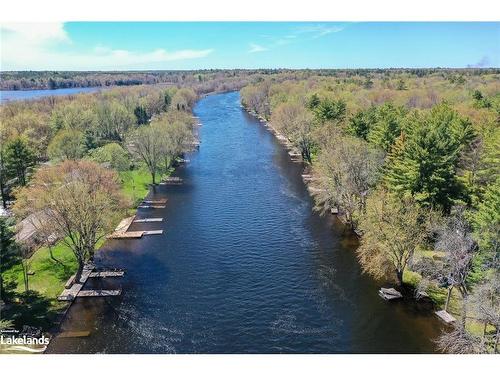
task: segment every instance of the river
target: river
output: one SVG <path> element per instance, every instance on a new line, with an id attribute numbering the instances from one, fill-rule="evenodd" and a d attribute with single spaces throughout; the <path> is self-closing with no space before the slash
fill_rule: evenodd
<path id="1" fill-rule="evenodd" d="M 51 353 L 431 353 L 435 351 L 434 340 L 442 327 L 432 313 L 416 304 L 384 301 L 377 295 L 379 284 L 361 272 L 354 251 L 358 243 L 333 216 L 321 217 L 312 211 L 312 202 L 301 179 L 301 165 L 290 161 L 287 152 L 267 129 L 240 107 L 238 92 L 207 96 L 199 101 L 194 111 L 202 123 L 200 150 L 188 156 L 191 161 L 175 172 L 185 182 L 178 186 L 157 186 L 149 197 L 156 199 L 169 198 L 165 209 L 139 209 L 138 217 L 164 217 L 163 223 L 133 224 L 132 229 L 164 229 L 164 235 L 145 237 L 139 240 L 109 240 L 98 254 L 98 264 L 126 268 L 126 276 L 119 280 L 92 281 L 104 288 L 120 287 L 124 290 L 120 297 L 76 299 L 62 325 L 63 330 L 91 332 L 87 338 L 55 338 L 47 351 Z"/>
<path id="2" fill-rule="evenodd" d="M 53 96 L 72 95 L 82 93 L 90 93 L 102 90 L 102 87 L 80 87 L 76 88 L 69 88 L 50 90 L 46 89 L 34 90 L 0 90 L 0 104 L 2 104 L 13 101 L 28 100 L 38 99 L 49 96 Z"/>

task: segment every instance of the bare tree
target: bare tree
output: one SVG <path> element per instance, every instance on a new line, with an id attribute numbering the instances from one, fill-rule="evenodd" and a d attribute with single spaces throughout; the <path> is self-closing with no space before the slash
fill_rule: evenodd
<path id="1" fill-rule="evenodd" d="M 500 338 L 500 272 L 496 269 L 485 281 L 485 282 L 475 288 L 473 293 L 470 298 L 472 308 L 478 319 L 484 323 L 484 335 L 489 344 L 491 344 L 493 348 L 493 353 L 498 353 L 498 349 Z M 492 335 L 487 335 L 487 326 L 489 325 L 493 326 L 495 330 Z"/>
<path id="2" fill-rule="evenodd" d="M 21 189 L 17 194 L 17 199 L 13 209 L 17 217 L 25 217 L 42 213 L 46 217 L 44 233 L 56 233 L 73 252 L 79 265 L 76 281 L 80 276 L 86 261 L 92 260 L 97 242 L 107 234 L 120 213 L 125 201 L 119 189 L 118 177 L 115 172 L 105 169 L 94 162 L 82 161 L 66 161 L 58 165 L 40 168 L 33 177 L 32 182 L 29 186 Z"/>
<path id="3" fill-rule="evenodd" d="M 422 208 L 410 198 L 399 197 L 384 191 L 378 191 L 368 198 L 366 212 L 360 222 L 360 228 L 363 233 L 360 246 L 357 250 L 358 258 L 365 272 L 377 277 L 381 277 L 394 272 L 399 285 L 403 284 L 403 274 L 417 247 L 425 243 L 428 233 L 428 211 Z"/>
<path id="4" fill-rule="evenodd" d="M 485 348 L 483 340 L 479 337 L 473 335 L 466 331 L 462 325 L 458 324 L 450 331 L 444 332 L 436 341 L 438 348 L 444 352 L 455 354 L 466 354 L 473 353 L 478 354 L 485 353 Z"/>
<path id="5" fill-rule="evenodd" d="M 275 128 L 292 142 L 300 151 L 304 160 L 311 163 L 311 153 L 315 144 L 313 138 L 313 132 L 315 125 L 313 115 L 307 110 L 303 104 L 291 102 L 280 104 L 273 112 L 271 118 L 271 122 Z"/>
<path id="6" fill-rule="evenodd" d="M 357 217 L 365 212 L 366 198 L 369 192 L 376 184 L 380 168 L 383 163 L 383 153 L 371 147 L 367 142 L 357 139 L 339 135 L 325 145 L 318 158 L 318 169 L 320 177 L 316 197 L 316 208 L 320 210 L 330 209 L 337 207 L 345 217 L 348 224 L 354 229 L 357 225 Z"/>
<path id="7" fill-rule="evenodd" d="M 435 246 L 437 250 L 444 251 L 446 255 L 444 260 L 443 271 L 442 284 L 448 286 L 448 292 L 445 307 L 447 311 L 451 294 L 452 288 L 455 287 L 459 290 L 464 299 L 468 296 L 467 279 L 472 267 L 472 262 L 477 249 L 477 245 L 472 236 L 472 231 L 465 217 L 463 208 L 455 208 L 454 212 L 445 222 L 445 224 L 437 228 L 437 240 Z M 466 314 L 466 303 L 463 303 L 462 321 L 465 322 Z"/>
<path id="8" fill-rule="evenodd" d="M 141 127 L 132 133 L 128 141 L 128 147 L 131 152 L 139 157 L 146 165 L 151 175 L 153 184 L 156 184 L 156 176 L 159 170 L 160 163 L 163 159 L 162 154 L 162 147 L 164 135 L 163 129 L 157 123 Z"/>

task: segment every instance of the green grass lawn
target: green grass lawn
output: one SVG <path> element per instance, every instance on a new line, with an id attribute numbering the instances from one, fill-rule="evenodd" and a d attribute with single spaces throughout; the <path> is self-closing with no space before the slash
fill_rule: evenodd
<path id="1" fill-rule="evenodd" d="M 77 271 L 77 262 L 72 250 L 60 240 L 52 248 L 53 259 L 48 247 L 42 247 L 35 251 L 27 262 L 30 274 L 28 277 L 30 293 L 26 293 L 23 275 L 22 264 L 17 264 L 4 273 L 5 282 L 13 281 L 17 285 L 15 290 L 18 294 L 17 300 L 10 304 L 6 310 L 2 312 L 2 319 L 12 320 L 20 325 L 28 324 L 40 327 L 49 328 L 55 313 L 61 309 L 65 304 L 57 301 L 57 297 L 62 291 L 66 282 Z M 149 186 L 152 182 L 151 175 L 144 166 L 134 170 L 121 172 L 119 173 L 122 184 L 122 192 L 133 202 L 134 208 L 149 193 Z M 104 238 L 95 245 L 98 250 L 105 240 Z M 170 174 L 173 170 L 172 168 L 168 173 L 162 176 L 158 176 L 158 180 Z M 135 211 L 133 207 L 129 209 Z"/>
<path id="2" fill-rule="evenodd" d="M 35 274 L 28 276 L 29 284 L 29 288 L 50 299 L 56 298 L 61 292 L 66 282 L 70 276 L 76 272 L 77 268 L 77 262 L 72 250 L 67 247 L 61 240 L 53 246 L 52 252 L 56 261 L 51 258 L 48 247 L 42 247 L 35 252 L 28 261 L 29 270 Z M 22 267 L 19 263 L 6 272 L 6 279 L 15 281 L 17 284 L 17 292 L 24 292 L 24 285 Z"/>
<path id="3" fill-rule="evenodd" d="M 118 172 L 122 183 L 122 191 L 128 199 L 129 198 L 133 203 L 133 207 L 136 207 L 141 200 L 149 193 L 149 186 L 152 182 L 151 175 L 146 167 L 142 166 L 134 170 Z M 174 169 L 172 167 L 167 173 L 160 175 L 156 177 L 157 183 L 161 181 L 161 179 L 168 176 L 172 173 Z"/>
<path id="4" fill-rule="evenodd" d="M 149 186 L 152 182 L 151 176 L 148 170 L 144 168 L 119 172 L 120 178 L 122 182 L 122 191 L 128 199 L 129 199 L 133 202 L 134 206 L 138 204 L 140 200 L 148 194 L 149 190 Z"/>

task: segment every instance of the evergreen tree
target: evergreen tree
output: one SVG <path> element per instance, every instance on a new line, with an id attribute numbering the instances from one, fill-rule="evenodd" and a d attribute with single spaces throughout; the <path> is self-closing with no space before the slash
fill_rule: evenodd
<path id="1" fill-rule="evenodd" d="M 25 140 L 21 137 L 16 137 L 6 145 L 4 154 L 6 171 L 9 175 L 17 177 L 18 183 L 22 186 L 26 185 L 27 180 L 26 176 L 28 169 L 34 165 L 36 160 L 34 153 Z"/>
<path id="2" fill-rule="evenodd" d="M 137 106 L 134 111 L 137 121 L 137 124 L 140 125 L 147 124 L 150 119 L 150 117 L 147 113 L 145 108 L 142 106 Z"/>
<path id="3" fill-rule="evenodd" d="M 477 210 L 471 216 L 471 220 L 474 230 L 474 235 L 479 245 L 481 255 L 486 261 L 490 262 L 498 268 L 500 265 L 500 256 L 499 252 L 500 248 L 500 178 L 494 184 L 489 185 L 484 194 L 484 199 L 478 206 Z"/>
<path id="4" fill-rule="evenodd" d="M 328 121 L 341 122 L 345 118 L 346 112 L 346 103 L 342 100 L 338 100 L 324 99 L 315 107 L 313 111 L 316 119 L 321 125 Z"/>
<path id="5" fill-rule="evenodd" d="M 411 117 L 407 127 L 407 134 L 401 136 L 390 152 L 384 178 L 386 186 L 392 191 L 413 196 L 416 201 L 422 204 L 441 208 L 448 212 L 453 204 L 462 197 L 460 186 L 456 173 L 456 168 L 460 151 L 463 145 L 470 141 L 472 137 L 471 129 L 468 122 L 462 119 L 446 105 L 439 105 L 434 108 L 429 115 L 415 115 Z"/>
<path id="6" fill-rule="evenodd" d="M 402 127 L 402 123 L 406 115 L 406 110 L 401 107 L 396 107 L 391 103 L 387 103 L 376 109 L 375 122 L 369 132 L 367 137 L 368 141 L 385 150 L 385 151 L 389 151 L 392 145 L 401 132 Z"/>
<path id="7" fill-rule="evenodd" d="M 10 228 L 9 221 L 4 217 L 0 217 L 0 298 L 5 302 L 9 300 L 12 296 L 12 290 L 15 289 L 15 283 L 7 283 L 4 279 L 4 273 L 19 261 L 19 254 L 18 247 L 14 239 L 14 234 Z"/>
<path id="8" fill-rule="evenodd" d="M 371 128 L 376 121 L 376 108 L 371 106 L 368 110 L 364 111 L 360 111 L 350 118 L 346 129 L 347 133 L 353 136 L 366 140 Z"/>

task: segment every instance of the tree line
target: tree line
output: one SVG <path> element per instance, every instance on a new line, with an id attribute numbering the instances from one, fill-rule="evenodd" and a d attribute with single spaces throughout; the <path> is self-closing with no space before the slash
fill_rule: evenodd
<path id="1" fill-rule="evenodd" d="M 361 237 L 357 255 L 363 270 L 377 278 L 394 279 L 404 291 L 406 275 L 418 274 L 419 285 L 414 285 L 416 294 L 438 289 L 447 291 L 443 308 L 448 311 L 452 290 L 458 291 L 462 305 L 459 322 L 452 332 L 443 334 L 439 341 L 440 349 L 451 352 L 498 352 L 500 307 L 500 261 L 498 241 L 500 237 L 500 96 L 498 72 L 490 71 L 477 76 L 474 71 L 448 72 L 438 71 L 432 72 L 393 71 L 388 73 L 354 72 L 350 76 L 323 75 L 266 79 L 241 90 L 242 104 L 251 112 L 265 120 L 299 152 L 312 171 L 313 179 L 311 183 L 317 211 L 338 213 L 340 218 Z M 468 328 L 472 320 L 484 325 L 483 335 L 472 334 Z"/>

